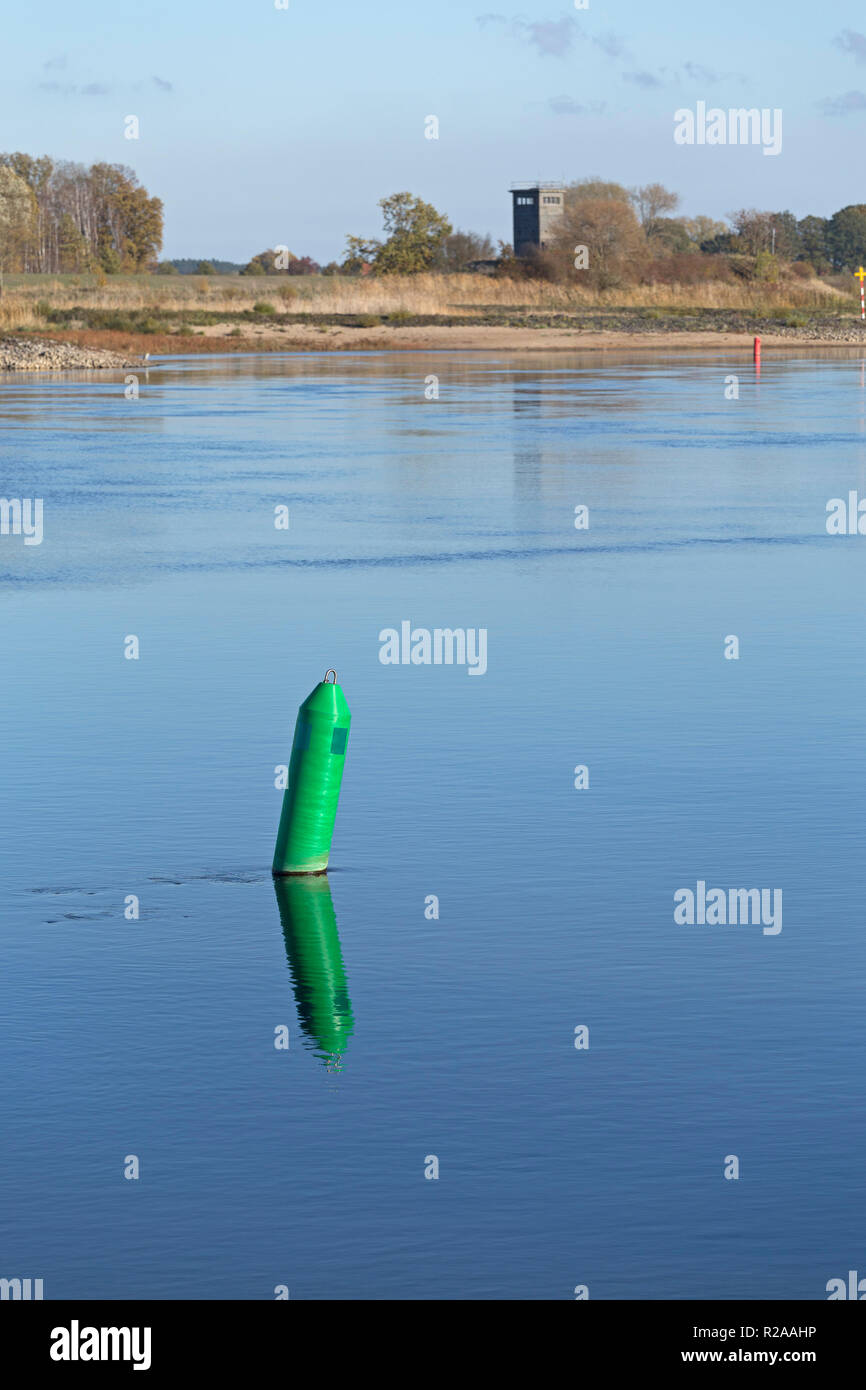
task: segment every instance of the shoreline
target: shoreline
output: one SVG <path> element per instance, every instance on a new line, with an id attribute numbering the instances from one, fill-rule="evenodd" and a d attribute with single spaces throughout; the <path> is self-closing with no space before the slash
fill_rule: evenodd
<path id="1" fill-rule="evenodd" d="M 247 331 L 227 335 L 219 324 L 188 334 L 151 335 L 115 330 L 74 330 L 33 339 L 18 337 L 0 341 L 0 374 L 66 370 L 115 370 L 143 368 L 165 357 L 200 354 L 346 352 L 552 352 L 573 353 L 623 351 L 650 353 L 692 351 L 752 352 L 755 333 L 739 331 L 612 328 L 591 329 L 470 324 L 463 326 L 447 325 L 361 327 L 301 325 L 273 326 L 245 325 Z M 866 324 L 862 330 L 832 336 L 795 329 L 760 334 L 763 351 L 843 351 L 853 355 L 866 354 Z"/>
<path id="2" fill-rule="evenodd" d="M 346 326 L 328 327 L 293 325 L 279 332 L 271 327 L 250 326 L 248 331 L 230 337 L 219 331 L 219 324 L 192 334 L 162 336 L 157 344 L 149 335 L 127 334 L 108 330 L 66 334 L 66 342 L 84 338 L 89 346 L 108 348 L 118 353 L 131 351 L 141 356 L 149 349 L 153 357 L 219 353 L 341 352 L 362 351 L 417 352 L 421 351 L 598 352 L 627 349 L 651 352 L 700 349 L 753 352 L 754 332 L 699 330 L 648 330 L 533 328 L 490 325 L 450 325 L 416 327 L 387 325 L 376 329 Z M 761 335 L 762 350 L 866 350 L 866 325 L 861 335 L 843 339 L 791 330 Z"/>

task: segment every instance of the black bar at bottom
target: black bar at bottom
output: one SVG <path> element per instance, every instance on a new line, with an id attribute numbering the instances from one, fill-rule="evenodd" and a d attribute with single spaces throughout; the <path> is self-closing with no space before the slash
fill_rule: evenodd
<path id="1" fill-rule="evenodd" d="M 487 1380 L 500 1357 L 507 1358 L 538 1330 L 563 1337 L 563 1354 L 585 1366 L 590 1354 L 601 1370 L 655 1372 L 718 1366 L 808 1367 L 823 1377 L 852 1369 L 860 1363 L 866 1325 L 862 1312 L 835 1302 L 642 1302 L 504 1303 L 492 1301 L 361 1302 L 358 1343 L 350 1332 L 353 1302 L 288 1301 L 0 1302 L 0 1330 L 4 1365 L 15 1364 L 19 1375 L 98 1376 L 101 1370 L 155 1381 L 187 1372 L 218 1374 L 284 1372 L 301 1347 L 325 1355 L 335 1373 L 353 1344 L 361 1366 L 369 1357 L 381 1367 L 402 1365 L 402 1374 L 429 1380 L 437 1348 L 452 1373 L 455 1365 L 452 1331 L 461 1335 L 485 1362 Z M 424 1352 L 414 1371 L 405 1358 L 407 1336 Z"/>

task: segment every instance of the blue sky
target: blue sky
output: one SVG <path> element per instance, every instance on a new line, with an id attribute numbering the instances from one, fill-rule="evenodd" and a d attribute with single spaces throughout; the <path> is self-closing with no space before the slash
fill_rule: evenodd
<path id="1" fill-rule="evenodd" d="M 537 0 L 501 9 L 499 0 L 436 0 L 436 4 L 295 0 L 279 11 L 272 0 L 190 0 L 141 8 L 102 0 L 43 0 L 38 7 L 9 9 L 4 19 L 4 84 L 0 92 L 1 148 L 76 160 L 125 162 L 166 205 L 166 256 L 213 255 L 241 261 L 275 243 L 323 261 L 342 255 L 346 233 L 377 234 L 379 197 L 406 189 L 431 201 L 458 226 L 510 239 L 510 182 L 523 177 L 574 178 L 597 175 L 630 184 L 659 180 L 681 193 L 683 213 L 718 216 L 743 205 L 827 215 L 845 203 L 866 201 L 866 18 L 853 3 L 782 4 L 777 0 L 736 0 L 710 7 L 673 0 L 594 0 L 581 12 L 568 0 Z M 768 158 L 756 147 L 683 147 L 673 142 L 673 112 L 700 100 L 714 106 L 782 108 L 783 152 Z M 133 113 L 141 121 L 138 141 L 124 139 L 124 118 Z M 427 115 L 439 117 L 439 140 L 423 138 Z"/>

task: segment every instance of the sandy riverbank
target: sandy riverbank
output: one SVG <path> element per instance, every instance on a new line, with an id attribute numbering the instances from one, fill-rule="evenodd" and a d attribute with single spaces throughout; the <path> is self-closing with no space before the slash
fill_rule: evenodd
<path id="1" fill-rule="evenodd" d="M 498 351 L 503 352 L 636 350 L 654 352 L 681 350 L 751 350 L 755 332 L 650 328 L 641 330 L 500 325 L 384 325 L 366 327 L 290 323 L 285 325 L 245 324 L 240 327 L 216 323 L 193 332 L 154 335 L 112 330 L 67 331 L 62 340 L 66 345 L 67 367 L 141 365 L 146 351 L 154 357 L 192 353 L 366 351 Z M 762 350 L 866 349 L 866 326 L 845 324 L 823 332 L 815 328 L 779 328 L 769 332 L 761 325 Z M 57 369 L 58 363 L 39 356 L 17 370 Z M 83 351 L 88 360 L 72 360 L 73 350 Z M 94 361 L 98 352 L 110 354 L 112 360 Z M 0 355 L 0 369 L 9 369 Z"/>

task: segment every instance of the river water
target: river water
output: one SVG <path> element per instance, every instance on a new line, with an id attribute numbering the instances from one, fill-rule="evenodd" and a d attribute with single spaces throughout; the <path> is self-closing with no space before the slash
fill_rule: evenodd
<path id="1" fill-rule="evenodd" d="M 766 360 L 758 380 L 748 355 L 382 354 L 188 358 L 151 363 L 135 400 L 121 376 L 7 377 L 0 387 L 0 492 L 44 501 L 43 543 L 0 535 L 3 775 L 0 912 L 2 1066 L 0 1277 L 43 1278 L 45 1298 L 246 1298 L 571 1299 L 582 1285 L 593 1299 L 826 1299 L 826 1281 L 866 1267 L 862 786 L 866 744 L 863 537 L 827 534 L 827 501 L 866 491 L 866 385 L 854 352 Z M 296 709 L 333 666 L 354 714 L 329 876 L 274 889 L 270 865 Z M 779 921 L 726 925 L 676 922 L 674 894 L 701 885 L 781 893 Z M 383 631 L 484 630 L 486 665 L 382 663 Z"/>

